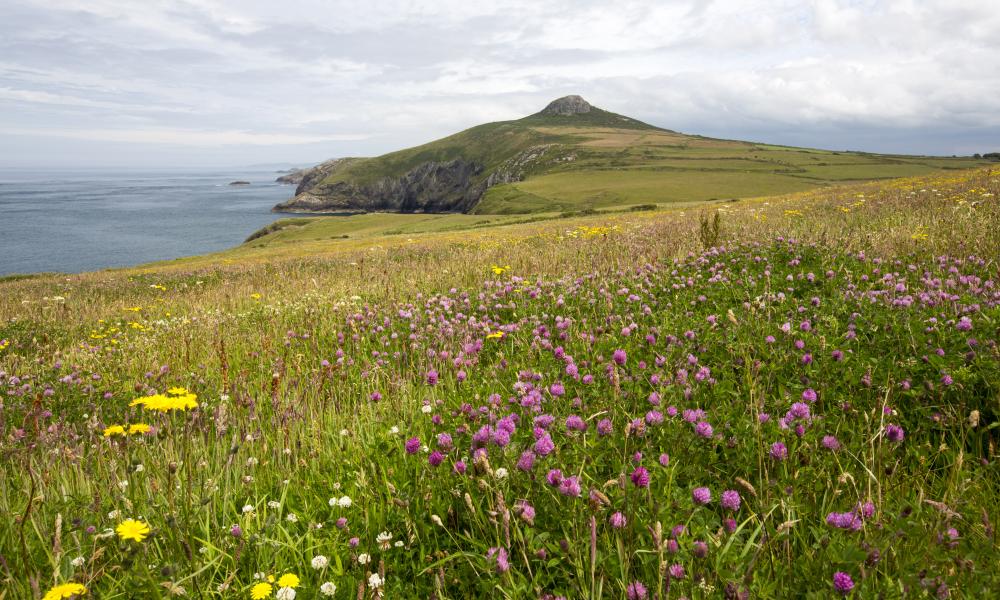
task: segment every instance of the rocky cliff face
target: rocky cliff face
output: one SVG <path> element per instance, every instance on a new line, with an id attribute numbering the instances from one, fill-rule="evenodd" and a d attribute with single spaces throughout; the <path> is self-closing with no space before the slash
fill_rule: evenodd
<path id="1" fill-rule="evenodd" d="M 472 209 L 489 187 L 523 180 L 528 169 L 547 152 L 550 146 L 544 145 L 530 148 L 509 159 L 488 174 L 483 174 L 483 167 L 477 163 L 461 159 L 444 162 L 425 162 L 398 178 L 383 178 L 365 186 L 345 181 L 326 183 L 321 181 L 356 158 L 327 161 L 311 170 L 300 182 L 295 197 L 274 207 L 275 212 L 307 213 L 353 211 L 428 212 L 465 212 Z"/>
<path id="2" fill-rule="evenodd" d="M 482 189 L 470 184 L 472 179 L 481 172 L 481 166 L 468 161 L 458 159 L 446 162 L 426 162 L 397 178 L 384 178 L 367 185 L 360 185 L 344 181 L 317 184 L 308 178 L 301 182 L 296 197 L 275 207 L 277 212 L 331 212 L 348 210 L 365 211 L 434 212 L 465 211 L 472 207 L 481 195 Z"/>

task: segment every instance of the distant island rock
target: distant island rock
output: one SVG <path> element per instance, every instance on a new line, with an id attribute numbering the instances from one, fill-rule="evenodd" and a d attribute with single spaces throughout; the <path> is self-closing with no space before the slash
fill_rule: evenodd
<path id="1" fill-rule="evenodd" d="M 248 181 L 238 180 L 237 181 L 233 181 L 228 184 L 231 186 L 243 186 L 250 185 L 252 184 Z"/>

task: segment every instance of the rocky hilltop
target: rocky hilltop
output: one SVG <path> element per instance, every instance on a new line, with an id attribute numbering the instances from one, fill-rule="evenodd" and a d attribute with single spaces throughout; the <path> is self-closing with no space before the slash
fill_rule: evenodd
<path id="1" fill-rule="evenodd" d="M 431 143 L 373 158 L 349 158 L 335 159 L 278 179 L 298 184 L 295 197 L 274 207 L 275 212 L 309 213 L 353 211 L 426 212 L 467 212 L 473 209 L 490 187 L 518 181 L 575 156 L 562 142 L 563 137 L 555 127 L 589 127 L 658 130 L 648 124 L 594 107 L 577 94 L 553 100 L 540 112 L 520 120 L 491 123 L 475 127 Z"/>

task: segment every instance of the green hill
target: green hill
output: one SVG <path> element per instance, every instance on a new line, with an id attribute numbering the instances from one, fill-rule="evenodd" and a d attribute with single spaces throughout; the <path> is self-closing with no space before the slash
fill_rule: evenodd
<path id="1" fill-rule="evenodd" d="M 487 123 L 423 145 L 375 157 L 327 161 L 301 183 L 294 198 L 275 207 L 275 211 L 313 213 L 353 211 L 458 212 L 485 214 L 514 214 L 592 209 L 748 197 L 794 192 L 834 183 L 922 175 L 936 170 L 969 168 L 985 163 L 978 159 L 875 154 L 808 149 L 710 138 L 678 133 L 594 107 L 578 96 L 568 96 L 554 101 L 540 112 L 518 120 Z"/>

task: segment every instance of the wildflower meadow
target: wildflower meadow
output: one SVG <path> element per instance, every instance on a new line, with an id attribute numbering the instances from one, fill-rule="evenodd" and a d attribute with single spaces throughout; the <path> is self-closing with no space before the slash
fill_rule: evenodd
<path id="1" fill-rule="evenodd" d="M 268 259 L 265 248 L 191 262 L 75 276 L 48 276 L 0 281 L 0 598 L 423 598 L 596 599 L 993 597 L 1000 588 L 997 524 L 1000 517 L 997 429 L 1000 417 L 1000 173 L 983 169 L 926 178 L 841 186 L 786 196 L 676 210 L 582 217 L 412 238 L 388 235 L 367 245 Z"/>

